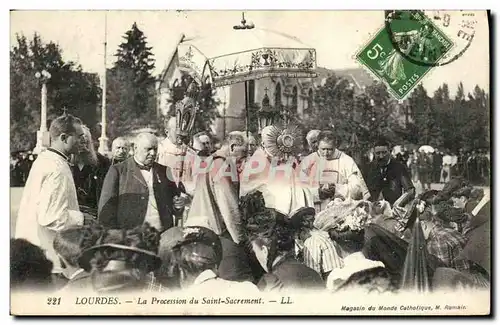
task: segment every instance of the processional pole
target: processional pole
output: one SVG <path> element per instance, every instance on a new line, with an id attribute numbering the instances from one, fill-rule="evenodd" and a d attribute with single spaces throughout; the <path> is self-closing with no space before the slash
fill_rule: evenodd
<path id="1" fill-rule="evenodd" d="M 249 118 L 250 120 L 249 114 L 248 95 L 248 81 L 246 81 L 244 82 L 245 94 L 245 112 L 246 116 L 245 121 L 246 137 L 247 143 L 247 150 L 250 150 L 249 141 Z"/>

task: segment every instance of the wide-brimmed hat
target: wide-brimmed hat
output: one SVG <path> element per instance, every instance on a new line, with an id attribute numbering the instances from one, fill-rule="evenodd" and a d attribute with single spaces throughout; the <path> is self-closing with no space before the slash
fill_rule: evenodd
<path id="1" fill-rule="evenodd" d="M 101 251 L 108 250 L 125 251 L 139 254 L 139 260 L 145 261 L 148 266 L 147 272 L 153 271 L 160 267 L 161 263 L 161 259 L 153 252 L 135 247 L 120 244 L 108 243 L 94 246 L 82 252 L 82 253 L 78 260 L 79 266 L 85 270 L 90 272 L 91 268 L 90 262 L 96 252 Z"/>
<path id="2" fill-rule="evenodd" d="M 173 250 L 189 244 L 194 243 L 201 243 L 213 249 L 215 253 L 218 262 L 222 261 L 222 246 L 221 241 L 219 237 L 215 232 L 210 229 L 204 227 L 198 226 L 191 226 L 183 228 L 183 235 L 181 239 L 173 246 Z M 201 251 L 197 252 L 198 255 L 205 253 L 202 249 Z M 206 255 L 211 255 L 208 251 Z"/>
<path id="3" fill-rule="evenodd" d="M 315 208 L 313 207 L 301 207 L 291 212 L 289 215 L 290 220 L 293 227 L 295 228 L 299 228 L 302 221 L 305 216 L 315 216 L 316 212 Z"/>
<path id="4" fill-rule="evenodd" d="M 441 192 L 440 191 L 440 196 L 444 199 L 448 199 L 454 196 L 459 197 L 463 195 L 469 197 L 471 193 L 473 188 L 470 184 L 465 178 L 461 177 L 455 177 L 445 184 Z"/>

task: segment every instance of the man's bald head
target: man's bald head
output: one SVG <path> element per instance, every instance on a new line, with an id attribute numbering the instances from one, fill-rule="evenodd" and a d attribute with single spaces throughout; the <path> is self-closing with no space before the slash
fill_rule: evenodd
<path id="1" fill-rule="evenodd" d="M 318 147 L 318 138 L 321 132 L 320 130 L 311 130 L 307 133 L 306 137 L 307 143 L 308 141 L 309 149 L 312 153 L 313 152 L 317 151 Z"/>
<path id="2" fill-rule="evenodd" d="M 156 159 L 158 150 L 158 142 L 157 138 L 154 134 L 148 133 L 140 133 L 136 138 L 134 144 L 134 156 L 137 161 L 138 162 L 147 166 L 151 166 Z"/>
<path id="3" fill-rule="evenodd" d="M 123 137 L 119 137 L 115 139 L 114 139 L 112 143 L 112 150 L 113 158 L 120 161 L 126 159 L 130 150 L 130 145 L 129 141 L 125 138 Z"/>

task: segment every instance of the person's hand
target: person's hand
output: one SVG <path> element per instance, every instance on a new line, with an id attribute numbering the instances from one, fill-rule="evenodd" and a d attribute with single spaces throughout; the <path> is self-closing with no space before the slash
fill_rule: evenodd
<path id="1" fill-rule="evenodd" d="M 325 185 L 321 185 L 319 189 L 319 193 L 320 199 L 332 198 L 335 194 L 335 184 L 323 184 Z"/>
<path id="2" fill-rule="evenodd" d="M 426 203 L 425 201 L 421 201 L 417 204 L 417 208 L 419 212 L 419 213 L 423 213 L 426 207 Z"/>
<path id="3" fill-rule="evenodd" d="M 173 204 L 175 209 L 177 210 L 181 210 L 185 207 L 186 203 L 186 201 L 185 197 L 181 195 L 182 196 L 175 196 L 173 199 Z"/>
<path id="4" fill-rule="evenodd" d="M 89 225 L 93 225 L 98 223 L 96 216 L 84 212 L 83 214 L 84 220 L 84 224 L 85 226 Z"/>

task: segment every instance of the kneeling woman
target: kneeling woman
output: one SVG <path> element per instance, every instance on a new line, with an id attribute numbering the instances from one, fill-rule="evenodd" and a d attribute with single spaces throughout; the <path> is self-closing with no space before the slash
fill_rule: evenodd
<path id="1" fill-rule="evenodd" d="M 330 236 L 338 245 L 343 260 L 344 266 L 333 270 L 329 275 L 327 281 L 327 288 L 331 291 L 337 292 L 343 290 L 358 290 L 370 292 L 390 292 L 396 290 L 397 285 L 386 269 L 383 262 L 367 259 L 362 251 L 365 241 L 365 228 L 368 216 L 354 213 L 347 216 L 341 220 L 338 220 L 335 227 L 329 231 Z"/>
<path id="2" fill-rule="evenodd" d="M 271 209 L 266 209 L 250 220 L 248 224 L 249 232 L 249 241 L 257 259 L 266 273 L 260 280 L 257 285 L 261 291 L 279 291 L 302 290 L 325 290 L 324 282 L 321 277 L 316 271 L 297 261 L 294 256 L 294 233 L 292 227 L 285 220 L 282 215 L 277 216 Z"/>

